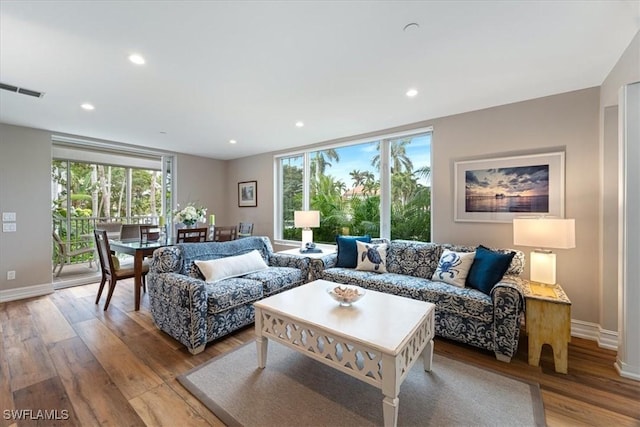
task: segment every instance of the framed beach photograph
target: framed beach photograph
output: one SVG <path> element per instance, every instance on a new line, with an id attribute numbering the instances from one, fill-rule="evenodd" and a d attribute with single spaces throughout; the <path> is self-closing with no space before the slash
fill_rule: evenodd
<path id="1" fill-rule="evenodd" d="M 238 182 L 238 207 L 257 207 L 257 181 L 248 181 L 244 182 Z"/>
<path id="2" fill-rule="evenodd" d="M 459 161 L 454 163 L 454 221 L 481 222 L 511 222 L 514 217 L 523 216 L 537 216 L 542 215 L 563 218 L 564 214 L 564 169 L 565 165 L 564 152 L 549 153 L 467 161 Z"/>

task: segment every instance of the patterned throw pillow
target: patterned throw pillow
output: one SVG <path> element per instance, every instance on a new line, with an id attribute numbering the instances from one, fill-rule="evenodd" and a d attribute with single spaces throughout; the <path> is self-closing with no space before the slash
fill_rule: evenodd
<path id="1" fill-rule="evenodd" d="M 387 244 L 372 244 L 356 241 L 357 249 L 357 263 L 356 270 L 369 271 L 381 273 L 387 272 L 386 265 Z"/>
<path id="2" fill-rule="evenodd" d="M 445 249 L 440 258 L 437 268 L 432 277 L 432 280 L 445 282 L 458 287 L 464 287 L 468 273 L 473 263 L 475 255 L 475 252 L 456 252 Z"/>

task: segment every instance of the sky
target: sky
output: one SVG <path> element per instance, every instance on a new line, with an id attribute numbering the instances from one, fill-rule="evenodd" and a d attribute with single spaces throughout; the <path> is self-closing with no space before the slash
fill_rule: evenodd
<path id="1" fill-rule="evenodd" d="M 376 142 L 374 142 L 345 147 L 337 148 L 340 158 L 339 162 L 331 161 L 332 165 L 325 170 L 325 174 L 330 175 L 343 181 L 349 188 L 354 184 L 349 174 L 353 170 L 368 171 L 374 171 L 371 161 L 377 153 L 376 148 Z M 431 146 L 431 134 L 427 134 L 412 138 L 412 143 L 406 146 L 406 151 L 407 155 L 412 161 L 414 171 L 425 166 L 430 166 Z"/>

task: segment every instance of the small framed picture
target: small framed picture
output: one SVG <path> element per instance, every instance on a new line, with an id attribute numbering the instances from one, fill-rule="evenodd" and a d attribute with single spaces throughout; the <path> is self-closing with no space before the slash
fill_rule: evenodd
<path id="1" fill-rule="evenodd" d="M 541 154 L 507 157 L 469 161 L 459 161 L 454 163 L 455 171 L 455 202 L 454 209 L 455 221 L 488 222 L 511 222 L 515 217 L 524 215 L 564 217 L 564 151 Z"/>
<path id="2" fill-rule="evenodd" d="M 243 182 L 238 182 L 238 207 L 257 207 L 257 181 L 247 181 Z"/>

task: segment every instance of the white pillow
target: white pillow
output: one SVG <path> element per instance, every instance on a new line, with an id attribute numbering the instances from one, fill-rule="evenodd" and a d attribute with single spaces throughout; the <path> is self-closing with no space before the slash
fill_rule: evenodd
<path id="1" fill-rule="evenodd" d="M 445 282 L 458 287 L 464 287 L 467 276 L 475 257 L 475 252 L 456 252 L 445 249 L 440 258 L 437 268 L 432 277 L 432 280 Z"/>
<path id="2" fill-rule="evenodd" d="M 256 249 L 242 255 L 233 256 L 205 261 L 198 260 L 194 261 L 207 282 L 214 282 L 233 277 L 241 276 L 247 274 L 263 270 L 269 268 L 260 254 Z"/>
<path id="3" fill-rule="evenodd" d="M 387 272 L 386 267 L 386 259 L 387 245 L 386 243 L 380 244 L 372 244 L 359 241 L 356 241 L 357 249 L 357 261 L 356 270 L 369 271 L 381 273 Z"/>

